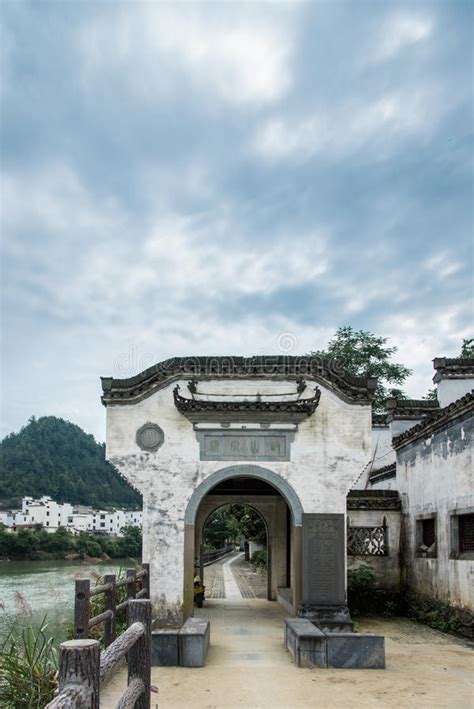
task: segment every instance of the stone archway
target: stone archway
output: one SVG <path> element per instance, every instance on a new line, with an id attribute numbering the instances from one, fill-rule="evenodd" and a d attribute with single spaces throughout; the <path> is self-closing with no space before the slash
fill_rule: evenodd
<path id="1" fill-rule="evenodd" d="M 275 519 L 270 510 L 267 500 L 260 500 L 250 502 L 244 498 L 233 497 L 229 500 L 224 497 L 206 495 L 198 509 L 195 527 L 195 550 L 201 554 L 201 560 L 200 575 L 205 584 L 205 575 L 202 563 L 202 546 L 205 527 L 208 521 L 217 510 L 228 505 L 240 505 L 252 508 L 259 516 L 262 520 L 265 528 L 266 536 L 267 566 L 267 600 L 275 600 L 272 593 L 275 586 L 274 579 L 274 573 L 271 550 L 271 541 L 275 533 Z"/>
<path id="2" fill-rule="evenodd" d="M 196 526 L 200 507 L 208 494 L 217 486 L 225 481 L 242 478 L 259 480 L 266 483 L 277 491 L 288 507 L 291 520 L 291 534 L 287 542 L 291 547 L 291 567 L 290 596 L 280 600 L 288 611 L 296 613 L 301 599 L 301 530 L 303 510 L 300 500 L 288 482 L 271 470 L 255 465 L 235 465 L 218 470 L 206 478 L 196 489 L 189 500 L 185 514 L 184 574 L 184 584 L 183 595 L 185 616 L 193 615 L 193 587 L 194 563 L 196 552 Z M 226 502 L 241 502 L 241 500 L 230 500 Z M 270 538 L 270 546 L 273 544 Z"/>

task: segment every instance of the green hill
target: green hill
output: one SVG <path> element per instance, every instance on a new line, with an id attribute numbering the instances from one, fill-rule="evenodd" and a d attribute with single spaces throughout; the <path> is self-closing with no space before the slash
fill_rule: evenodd
<path id="1" fill-rule="evenodd" d="M 118 473 L 105 459 L 105 445 L 96 442 L 93 436 L 84 432 L 79 426 L 53 416 L 33 418 L 17 433 L 10 433 L 0 444 L 0 502 L 3 507 L 15 505 L 22 496 L 29 495 L 35 497 L 49 494 L 55 501 L 104 507 L 124 507 L 141 506 L 141 496 Z"/>

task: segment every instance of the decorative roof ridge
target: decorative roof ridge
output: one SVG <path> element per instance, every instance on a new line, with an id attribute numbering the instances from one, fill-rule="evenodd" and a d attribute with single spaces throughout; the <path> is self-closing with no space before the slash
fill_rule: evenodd
<path id="1" fill-rule="evenodd" d="M 439 401 L 436 399 L 401 399 L 391 398 L 386 400 L 385 404 L 388 409 L 399 408 L 425 408 L 430 409 L 435 408 L 439 408 Z"/>
<path id="2" fill-rule="evenodd" d="M 190 378 L 209 379 L 297 379 L 303 377 L 312 379 L 323 384 L 350 403 L 372 403 L 377 381 L 374 377 L 356 377 L 343 370 L 337 359 L 326 359 L 316 356 L 291 356 L 287 355 L 265 356 L 248 357 L 219 356 L 213 357 L 175 357 L 156 364 L 133 377 L 122 379 L 116 379 L 112 377 L 102 377 L 103 400 L 104 405 L 133 403 L 147 397 L 154 391 L 174 381 Z"/>
<path id="3" fill-rule="evenodd" d="M 460 416 L 470 411 L 474 411 L 474 388 L 472 391 L 440 410 L 430 418 L 417 424 L 413 427 L 393 438 L 392 443 L 393 448 L 397 449 L 428 433 L 434 432 L 443 426 L 447 422 Z"/>
<path id="4" fill-rule="evenodd" d="M 437 371 L 433 378 L 433 382 L 437 383 L 444 378 L 469 378 L 474 377 L 474 358 L 470 357 L 462 357 L 454 358 L 438 357 L 433 359 L 433 368 Z"/>
<path id="5" fill-rule="evenodd" d="M 365 489 L 363 490 L 352 490 L 347 494 L 346 503 L 347 510 L 393 510 L 397 511 L 401 509 L 401 500 L 398 491 L 394 490 Z"/>
<path id="6" fill-rule="evenodd" d="M 357 489 L 352 489 L 348 491 L 347 497 L 357 498 L 364 497 L 374 497 L 399 498 L 399 492 L 396 490 L 389 490 Z"/>
<path id="7" fill-rule="evenodd" d="M 407 420 L 412 419 L 418 419 L 430 417 L 440 409 L 439 402 L 437 399 L 397 399 L 394 398 L 386 400 L 385 405 L 387 410 L 386 421 L 389 422 L 395 419 Z"/>
<path id="8" fill-rule="evenodd" d="M 371 471 L 369 475 L 369 479 L 370 483 L 374 483 L 380 481 L 396 477 L 396 464 L 394 461 L 393 463 Z"/>
<path id="9" fill-rule="evenodd" d="M 386 419 L 387 413 L 380 413 L 372 412 L 372 426 L 383 426 L 387 427 L 388 425 Z"/>
<path id="10" fill-rule="evenodd" d="M 319 388 L 315 387 L 314 393 L 311 397 L 288 400 L 280 400 L 264 401 L 260 399 L 252 400 L 245 399 L 212 401 L 182 396 L 179 392 L 179 384 L 173 390 L 174 403 L 179 412 L 194 423 L 218 420 L 222 422 L 257 420 L 268 422 L 283 422 L 287 421 L 298 422 L 313 414 L 319 403 L 321 392 Z"/>
<path id="11" fill-rule="evenodd" d="M 391 463 L 386 465 L 379 468 L 373 468 L 370 473 L 369 475 L 369 479 L 376 476 L 386 473 L 392 470 L 396 470 L 396 463 L 395 461 Z"/>

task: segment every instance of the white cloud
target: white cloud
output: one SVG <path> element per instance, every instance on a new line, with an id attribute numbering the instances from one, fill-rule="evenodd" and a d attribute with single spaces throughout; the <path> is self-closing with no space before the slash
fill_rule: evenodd
<path id="1" fill-rule="evenodd" d="M 425 307 L 413 309 L 408 314 L 393 314 L 386 317 L 383 322 L 385 333 L 390 335 L 390 344 L 399 347 L 395 359 L 413 369 L 413 374 L 403 386 L 407 393 L 413 398 L 421 398 L 429 389 L 433 387 L 432 380 L 434 373 L 432 365 L 432 358 L 439 356 L 458 356 L 460 351 L 462 339 L 469 336 L 469 327 L 459 324 L 470 322 L 469 304 L 448 306 L 440 310 L 430 309 L 428 303 Z"/>
<path id="2" fill-rule="evenodd" d="M 430 272 L 435 274 L 440 279 L 444 279 L 458 272 L 461 268 L 461 263 L 452 260 L 452 256 L 446 251 L 435 253 L 423 263 L 424 267 Z"/>
<path id="3" fill-rule="evenodd" d="M 388 16 L 381 26 L 375 49 L 371 57 L 373 61 L 378 62 L 393 58 L 403 49 L 427 40 L 431 37 L 434 26 L 434 22 L 432 18 L 411 12 L 402 11 Z"/>
<path id="4" fill-rule="evenodd" d="M 138 3 L 121 6 L 121 11 L 110 14 L 106 12 L 82 25 L 80 33 L 80 47 L 82 54 L 85 85 L 117 79 L 133 93 L 154 101 L 163 95 L 169 97 L 182 90 L 182 83 L 189 82 L 188 90 L 209 93 L 233 104 L 272 102 L 282 96 L 291 83 L 292 21 L 299 5 L 253 5 L 211 4 L 202 6 L 187 4 L 183 13 L 183 6 L 161 3 Z"/>
<path id="5" fill-rule="evenodd" d="M 418 134 L 423 141 L 428 140 L 444 112 L 439 103 L 439 90 L 433 86 L 423 86 L 415 90 L 407 89 L 388 93 L 365 101 L 347 101 L 335 106 L 316 107 L 309 117 L 295 118 L 272 118 L 258 130 L 253 147 L 257 153 L 270 160 L 276 160 L 289 157 L 306 158 L 319 154 L 336 158 L 348 155 L 367 146 L 376 160 L 388 156 L 403 138 Z"/>
<path id="6" fill-rule="evenodd" d="M 28 233 L 27 245 L 20 240 L 6 240 L 9 255 L 16 259 L 18 299 L 37 299 L 37 292 L 41 290 L 43 308 L 49 313 L 63 318 L 87 311 L 89 320 L 96 317 L 103 321 L 114 317 L 118 304 L 126 305 L 123 316 L 126 322 L 141 320 L 140 314 L 144 299 L 154 311 L 160 298 L 165 297 L 169 308 L 178 307 L 185 300 L 201 297 L 209 303 L 212 299 L 248 295 L 268 295 L 282 288 L 314 283 L 328 268 L 327 238 L 322 232 L 278 233 L 265 247 L 255 241 L 242 228 L 232 211 L 223 207 L 188 218 L 167 209 L 148 213 L 143 223 L 132 221 L 121 207 L 113 202 L 104 202 L 86 190 L 72 171 L 62 166 L 52 166 L 44 171 L 20 177 L 6 176 L 4 222 L 10 233 Z M 29 252 L 27 261 L 22 260 L 26 248 Z M 29 194 L 29 200 L 23 201 L 23 194 Z"/>

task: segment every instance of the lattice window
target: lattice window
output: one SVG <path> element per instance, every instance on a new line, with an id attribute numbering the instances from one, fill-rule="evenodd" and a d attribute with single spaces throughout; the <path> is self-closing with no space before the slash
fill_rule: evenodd
<path id="1" fill-rule="evenodd" d="M 459 527 L 459 553 L 474 552 L 474 513 L 470 514 L 459 515 L 458 521 Z"/>
<path id="2" fill-rule="evenodd" d="M 383 525 L 375 527 L 348 527 L 347 538 L 347 555 L 354 555 L 388 556 L 388 542 L 387 527 Z"/>

